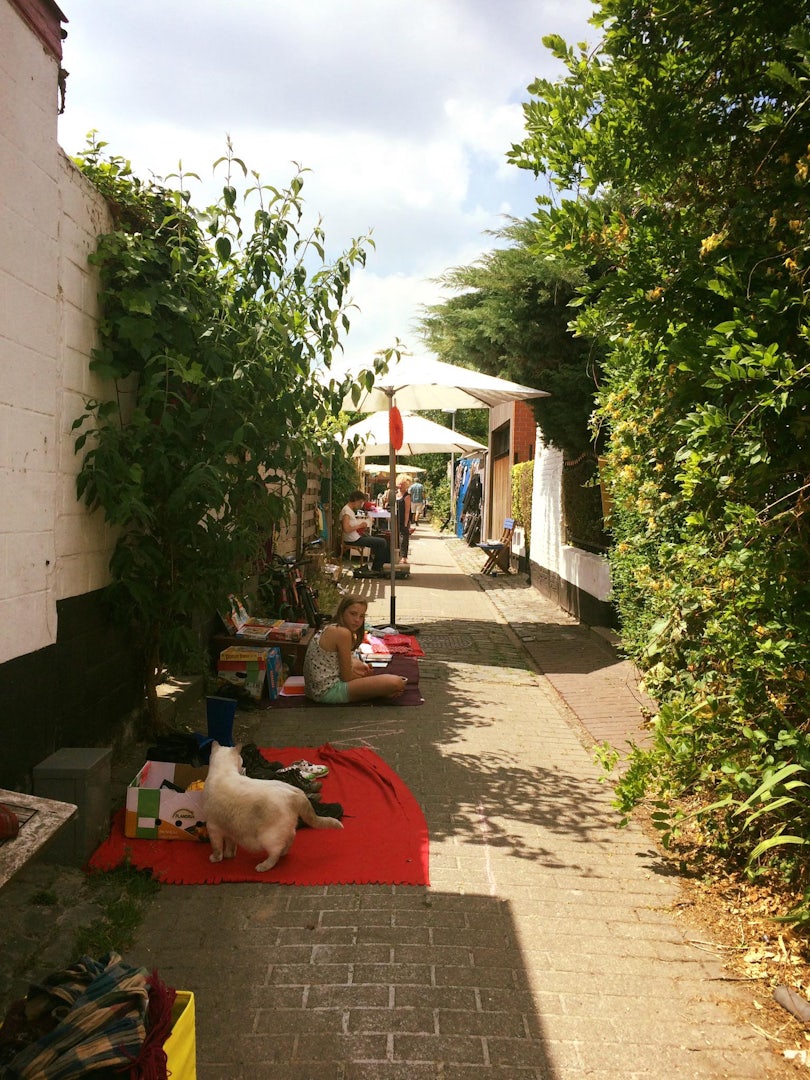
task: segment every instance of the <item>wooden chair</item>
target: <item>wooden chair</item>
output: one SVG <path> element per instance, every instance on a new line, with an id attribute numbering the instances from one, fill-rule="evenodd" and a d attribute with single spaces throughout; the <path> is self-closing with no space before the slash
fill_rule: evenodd
<path id="1" fill-rule="evenodd" d="M 487 559 L 481 573 L 487 575 L 493 574 L 498 566 L 508 573 L 508 559 L 511 548 L 511 542 L 515 523 L 513 518 L 504 519 L 502 534 L 500 540 L 491 540 L 479 542 L 476 546 L 480 548 L 487 553 Z M 506 559 L 503 558 L 506 553 Z"/>
<path id="2" fill-rule="evenodd" d="M 350 566 L 354 555 L 358 557 L 358 565 L 362 566 L 364 562 L 368 562 L 371 555 L 370 549 L 358 547 L 346 542 L 341 539 L 340 550 L 340 565 L 343 565 L 346 554 L 348 554 Z"/>

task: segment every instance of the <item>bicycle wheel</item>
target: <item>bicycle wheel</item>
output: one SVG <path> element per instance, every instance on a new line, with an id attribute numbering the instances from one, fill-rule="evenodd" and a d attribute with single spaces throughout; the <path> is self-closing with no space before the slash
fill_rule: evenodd
<path id="1" fill-rule="evenodd" d="M 311 587 L 306 581 L 301 581 L 299 586 L 305 618 L 308 625 L 319 628 L 322 618 L 320 611 L 318 609 L 317 600 Z"/>

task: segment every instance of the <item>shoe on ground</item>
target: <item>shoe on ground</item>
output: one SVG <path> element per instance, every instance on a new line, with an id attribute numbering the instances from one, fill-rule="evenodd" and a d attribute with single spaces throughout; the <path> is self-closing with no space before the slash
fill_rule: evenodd
<path id="1" fill-rule="evenodd" d="M 329 767 L 324 765 L 312 763 L 302 759 L 297 761 L 286 767 L 282 767 L 278 771 L 281 776 L 290 771 L 297 771 L 302 778 L 307 781 L 320 780 L 329 774 Z"/>

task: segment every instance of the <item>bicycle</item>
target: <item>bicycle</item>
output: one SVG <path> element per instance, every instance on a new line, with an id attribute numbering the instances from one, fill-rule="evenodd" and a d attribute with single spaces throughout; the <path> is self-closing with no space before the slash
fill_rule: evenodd
<path id="1" fill-rule="evenodd" d="M 304 622 L 319 629 L 329 616 L 320 611 L 317 592 L 305 578 L 302 568 L 309 563 L 316 548 L 322 547 L 323 541 L 317 540 L 306 546 L 311 554 L 304 554 L 299 558 L 274 554 L 264 569 L 259 586 L 259 597 L 263 607 L 287 621 Z"/>

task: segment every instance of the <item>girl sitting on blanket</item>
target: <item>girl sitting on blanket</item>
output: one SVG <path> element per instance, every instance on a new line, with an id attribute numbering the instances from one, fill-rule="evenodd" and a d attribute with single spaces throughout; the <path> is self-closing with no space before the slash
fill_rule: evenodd
<path id="1" fill-rule="evenodd" d="M 394 698 L 402 694 L 408 682 L 401 676 L 386 674 L 372 674 L 372 667 L 352 655 L 363 641 L 367 603 L 364 599 L 348 595 L 340 601 L 332 623 L 326 625 L 318 632 L 308 646 L 304 663 L 305 695 L 320 704 L 343 704 L 375 698 Z"/>

